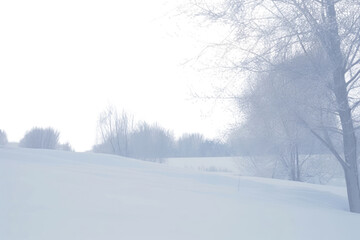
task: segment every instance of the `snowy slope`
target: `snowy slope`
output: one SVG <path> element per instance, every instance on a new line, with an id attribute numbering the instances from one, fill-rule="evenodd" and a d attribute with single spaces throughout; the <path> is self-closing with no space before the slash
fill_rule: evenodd
<path id="1" fill-rule="evenodd" d="M 165 159 L 164 164 L 179 168 L 196 170 L 210 172 L 220 172 L 225 174 L 257 177 L 268 178 L 287 179 L 289 174 L 280 161 L 279 162 L 278 156 L 265 156 L 249 157 L 244 156 L 240 157 L 204 157 L 182 158 L 171 158 Z M 311 183 L 318 183 L 337 186 L 345 186 L 345 182 L 342 168 L 335 158 L 332 155 L 326 154 L 312 155 L 300 155 L 301 169 L 301 173 L 305 173 L 305 175 L 302 174 L 302 180 Z"/>
<path id="2" fill-rule="evenodd" d="M 238 158 L 232 157 L 187 157 L 185 158 L 171 158 L 165 159 L 164 164 L 169 166 L 173 166 L 178 168 L 193 169 L 202 171 L 215 172 L 231 173 L 242 174 L 241 167 L 238 163 L 239 162 Z"/>
<path id="3" fill-rule="evenodd" d="M 175 168 L 169 166 L 112 156 L 98 154 L 9 148 L 0 150 L 0 239 L 9 240 L 29 240 L 56 239 L 63 240 L 120 239 L 193 240 L 272 239 L 280 240 L 297 239 L 357 239 L 360 233 L 360 216 L 347 212 L 347 205 L 344 188 L 315 185 L 268 179 L 245 177 L 238 178 L 229 176 Z"/>

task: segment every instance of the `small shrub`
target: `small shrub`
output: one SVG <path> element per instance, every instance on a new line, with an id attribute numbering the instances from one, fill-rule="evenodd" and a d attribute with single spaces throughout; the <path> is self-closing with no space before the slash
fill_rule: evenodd
<path id="1" fill-rule="evenodd" d="M 60 144 L 58 145 L 57 149 L 64 151 L 69 151 L 74 152 L 74 150 L 70 144 L 71 143 L 66 142 L 68 143 Z"/>

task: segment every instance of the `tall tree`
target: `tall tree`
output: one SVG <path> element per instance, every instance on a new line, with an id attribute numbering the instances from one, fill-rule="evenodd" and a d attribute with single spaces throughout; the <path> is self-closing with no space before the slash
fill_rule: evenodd
<path id="1" fill-rule="evenodd" d="M 251 87 L 238 97 L 238 105 L 240 109 L 245 115 L 245 120 L 240 127 L 245 133 L 247 128 L 251 134 L 247 136 L 253 139 L 252 146 L 256 154 L 265 153 L 278 155 L 281 161 L 283 168 L 288 171 L 289 179 L 297 181 L 301 181 L 307 173 L 302 171 L 302 166 L 307 158 L 301 159 L 300 153 L 305 154 L 312 154 L 325 151 L 322 147 L 316 146 L 318 142 L 311 134 L 308 129 L 303 126 L 302 122 L 305 120 L 312 128 L 317 129 L 327 130 L 336 128 L 338 123 L 331 107 L 333 101 L 326 85 L 328 83 L 327 76 L 327 62 L 322 60 L 321 55 L 317 57 L 319 64 L 313 65 L 309 60 L 309 56 L 299 56 L 293 59 L 275 65 L 265 73 L 258 73 L 256 77 L 249 81 Z M 339 139 L 335 133 L 328 136 L 334 139 Z"/>
<path id="2" fill-rule="evenodd" d="M 128 150 L 129 146 L 129 137 L 134 128 L 134 120 L 133 116 L 128 114 L 123 110 L 121 114 L 113 107 L 108 107 L 107 110 L 103 111 L 100 115 L 98 122 L 98 133 L 100 138 L 101 144 L 96 147 L 104 149 L 96 149 L 99 151 L 109 152 L 117 155 L 128 156 L 129 152 Z"/>
<path id="3" fill-rule="evenodd" d="M 223 43 L 226 59 L 233 69 L 242 71 L 255 72 L 267 71 L 274 63 L 288 59 L 301 54 L 308 54 L 315 49 L 322 51 L 329 62 L 329 87 L 334 98 L 334 108 L 340 123 L 338 131 L 342 133 L 342 149 L 340 153 L 329 138 L 323 135 L 303 118 L 298 119 L 334 154 L 344 170 L 350 211 L 360 213 L 360 193 L 357 148 L 357 140 L 355 132 L 356 126 L 354 112 L 359 104 L 358 93 L 358 80 L 360 76 L 360 2 L 356 0 L 231 0 L 216 1 L 195 0 L 194 4 L 202 15 L 214 21 L 221 22 L 230 26 L 231 30 Z"/>

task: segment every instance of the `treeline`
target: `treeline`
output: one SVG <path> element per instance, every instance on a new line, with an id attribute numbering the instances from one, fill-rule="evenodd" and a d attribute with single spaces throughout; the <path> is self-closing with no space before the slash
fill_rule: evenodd
<path id="1" fill-rule="evenodd" d="M 230 156 L 232 152 L 228 144 L 219 140 L 207 139 L 202 134 L 196 133 L 183 134 L 180 138 L 175 138 L 173 132 L 162 127 L 157 124 L 150 124 L 143 121 L 135 122 L 134 117 L 123 111 L 120 113 L 115 109 L 111 107 L 101 113 L 98 120 L 97 139 L 97 143 L 92 147 L 92 151 L 96 153 L 105 153 L 151 161 L 156 161 L 161 162 L 163 159 L 173 157 L 213 157 Z M 74 151 L 72 147 L 69 143 L 59 143 L 60 132 L 51 127 L 45 128 L 35 127 L 25 133 L 24 137 L 17 143 L 12 143 L 17 146 L 25 148 L 50 149 L 70 151 Z M 4 146 L 8 144 L 7 134 L 4 130 L 0 130 L 0 146 Z"/>
<path id="2" fill-rule="evenodd" d="M 156 124 L 149 124 L 145 122 L 139 122 L 135 123 L 134 117 L 128 114 L 123 110 L 120 114 L 115 108 L 110 108 L 100 114 L 98 125 L 98 135 L 99 143 L 93 147 L 93 152 L 114 154 L 129 157 L 152 161 L 161 161 L 165 158 L 174 157 L 207 157 L 226 156 L 230 155 L 230 150 L 227 145 L 219 140 L 211 140 L 207 139 L 202 135 L 197 133 L 189 134 L 185 134 L 177 140 L 172 132 Z"/>
<path id="3" fill-rule="evenodd" d="M 24 136 L 17 145 L 20 147 L 26 148 L 49 149 L 54 149 L 68 151 L 74 151 L 72 147 L 69 143 L 63 143 L 63 144 L 59 142 L 60 132 L 50 127 L 46 128 L 35 127 L 30 130 L 26 132 Z M 0 130 L 0 146 L 4 146 L 8 144 L 8 140 L 6 132 L 4 130 Z"/>

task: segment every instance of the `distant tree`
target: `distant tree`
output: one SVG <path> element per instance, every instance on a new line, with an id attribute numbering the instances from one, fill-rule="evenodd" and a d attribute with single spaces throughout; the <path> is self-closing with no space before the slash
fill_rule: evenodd
<path id="1" fill-rule="evenodd" d="M 100 114 L 98 125 L 98 134 L 100 142 L 97 145 L 93 146 L 93 151 L 97 152 L 113 154 L 124 156 L 132 157 L 145 160 L 154 161 L 159 161 L 174 154 L 174 138 L 171 132 L 155 124 L 151 125 L 145 122 L 135 124 L 133 116 L 129 115 L 124 110 L 120 115 L 114 107 L 110 107 Z"/>
<path id="2" fill-rule="evenodd" d="M 228 147 L 223 143 L 217 140 L 210 140 L 205 138 L 202 134 L 196 133 L 190 134 L 184 134 L 176 141 L 177 152 L 176 156 L 181 157 L 211 157 L 228 156 L 230 153 Z"/>
<path id="3" fill-rule="evenodd" d="M 161 127 L 156 124 L 150 125 L 145 122 L 138 124 L 138 125 L 135 131 L 131 134 L 130 143 L 130 156 L 141 159 L 153 161 L 161 161 L 165 158 L 174 155 L 174 138 L 173 134 L 169 131 Z"/>
<path id="4" fill-rule="evenodd" d="M 185 134 L 179 138 L 177 142 L 178 156 L 181 157 L 199 157 L 203 156 L 203 145 L 205 141 L 205 139 L 203 135 L 195 133 L 191 134 Z"/>
<path id="5" fill-rule="evenodd" d="M 7 135 L 5 131 L 0 129 L 0 146 L 6 145 L 8 142 Z"/>
<path id="6" fill-rule="evenodd" d="M 57 147 L 58 150 L 67 151 L 74 152 L 74 150 L 70 144 L 71 143 L 66 142 L 68 143 L 61 144 L 60 143 Z"/>
<path id="7" fill-rule="evenodd" d="M 34 127 L 34 128 L 27 132 L 23 138 L 20 142 L 19 147 L 31 148 L 52 149 L 56 149 L 59 144 L 59 132 L 55 130 L 52 128 L 42 128 Z"/>
<path id="8" fill-rule="evenodd" d="M 207 140 L 209 139 L 205 140 L 202 146 L 202 149 L 203 157 L 221 157 L 228 156 L 232 155 L 231 149 L 229 147 L 226 142 L 223 142 L 217 139 L 211 140 Z"/>
<path id="9" fill-rule="evenodd" d="M 166 158 L 171 157 L 200 157 L 225 156 L 229 155 L 229 148 L 223 143 L 217 140 L 209 140 L 200 134 L 184 134 L 180 139 L 176 141 L 172 132 L 156 124 L 149 124 L 146 122 L 135 122 L 134 117 L 123 111 L 119 114 L 117 110 L 113 107 L 109 107 L 99 115 L 97 134 L 99 143 L 93 146 L 93 152 L 104 153 L 126 156 L 151 161 L 161 161 Z"/>
<path id="10" fill-rule="evenodd" d="M 93 147 L 94 152 L 101 152 L 108 153 L 125 156 L 128 156 L 129 140 L 130 135 L 134 128 L 134 120 L 133 116 L 129 115 L 124 110 L 120 115 L 114 107 L 109 107 L 108 109 L 101 113 L 98 122 L 98 132 L 100 139 L 101 143 Z"/>

